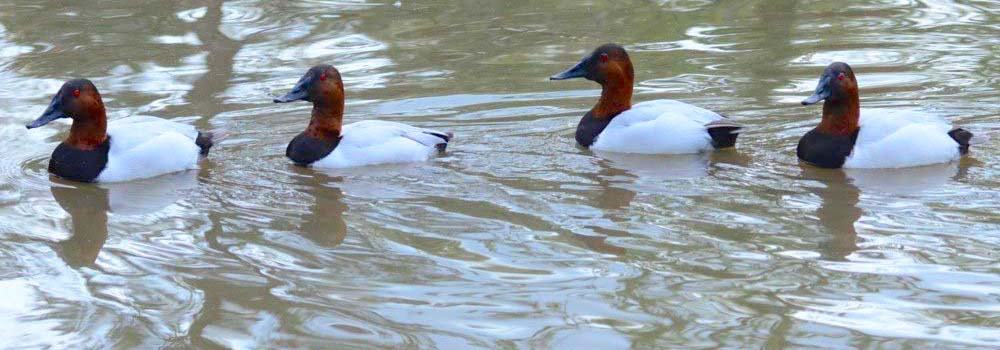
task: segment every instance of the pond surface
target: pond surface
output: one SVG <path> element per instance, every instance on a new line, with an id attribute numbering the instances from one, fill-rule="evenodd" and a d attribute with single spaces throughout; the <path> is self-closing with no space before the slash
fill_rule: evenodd
<path id="1" fill-rule="evenodd" d="M 77 3 L 22 1 L 0 2 L 0 214 L 0 347 L 235 348 L 569 349 L 738 348 L 1000 348 L 1000 136 L 1000 50 L 1000 3 L 989 1 L 852 1 L 849 9 L 830 1 L 431 1 L 186 1 Z M 102 91 L 112 119 L 135 115 L 155 115 L 225 132 L 228 137 L 196 171 L 117 185 L 78 185 L 50 178 L 45 169 L 51 152 L 69 130 L 65 122 L 27 132 L 22 125 L 38 117 L 63 81 L 76 77 L 90 77 Z M 793 152 L 798 138 L 819 121 L 820 107 L 797 104 L 811 92 L 823 68 L 835 59 L 851 63 L 858 74 L 864 107 L 907 108 L 938 114 L 976 134 L 972 155 L 952 164 L 890 171 L 829 171 L 800 166 Z M 589 152 L 574 145 L 573 132 L 581 115 L 595 103 L 599 86 L 587 81 L 547 82 L 602 42 L 625 44 L 637 68 L 636 102 L 661 98 L 679 99 L 724 113 L 746 125 L 737 149 L 703 155 L 639 157 Z M 308 67 L 321 63 L 335 64 L 344 75 L 348 99 L 346 122 L 376 118 L 453 131 L 457 135 L 448 153 L 427 163 L 323 172 L 291 166 L 283 148 L 307 124 L 308 104 L 272 104 L 271 98 L 288 90 Z"/>

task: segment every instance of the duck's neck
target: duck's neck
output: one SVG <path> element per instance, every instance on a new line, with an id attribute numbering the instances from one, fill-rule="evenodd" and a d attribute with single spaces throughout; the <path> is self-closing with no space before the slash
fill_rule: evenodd
<path id="1" fill-rule="evenodd" d="M 327 140 L 333 140 L 339 138 L 341 133 L 343 120 L 344 106 L 344 102 L 341 98 L 339 101 L 323 102 L 315 102 L 313 108 L 310 123 L 305 132 L 310 137 Z"/>
<path id="2" fill-rule="evenodd" d="M 101 146 L 107 140 L 107 120 L 105 110 L 103 104 L 96 104 L 88 114 L 93 117 L 85 118 L 74 118 L 69 135 L 65 143 L 82 150 L 94 150 Z"/>
<path id="3" fill-rule="evenodd" d="M 602 93 L 599 101 L 591 111 L 594 118 L 612 118 L 622 112 L 631 108 L 631 100 L 633 89 L 633 76 L 631 70 L 615 65 L 609 69 L 606 81 L 602 83 Z"/>
<path id="4" fill-rule="evenodd" d="M 824 102 L 822 119 L 821 123 L 817 126 L 817 130 L 826 134 L 844 136 L 853 134 L 859 129 L 860 111 L 859 96 L 855 93 L 836 98 L 829 98 Z"/>

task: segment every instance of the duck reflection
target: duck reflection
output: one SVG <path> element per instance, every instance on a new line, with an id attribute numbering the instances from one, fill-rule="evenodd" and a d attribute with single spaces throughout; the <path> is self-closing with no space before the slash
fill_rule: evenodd
<path id="1" fill-rule="evenodd" d="M 339 187 L 333 185 L 341 179 L 328 176 L 320 172 L 312 172 L 307 176 L 300 176 L 295 178 L 308 193 L 314 197 L 314 202 L 309 211 L 304 217 L 299 228 L 303 236 L 321 246 L 332 247 L 339 245 L 345 240 L 347 233 L 347 227 L 344 215 L 348 208 L 343 201 L 344 194 Z"/>
<path id="2" fill-rule="evenodd" d="M 971 163 L 961 162 L 910 168 L 894 169 L 824 169 L 803 165 L 803 177 L 823 182 L 826 186 L 814 192 L 823 200 L 821 205 L 817 210 L 816 215 L 830 239 L 820 245 L 821 254 L 824 258 L 832 260 L 846 260 L 849 255 L 858 250 L 856 224 L 864 212 L 859 206 L 861 192 L 893 196 L 915 194 L 944 185 L 963 176 Z"/>
<path id="3" fill-rule="evenodd" d="M 614 166 L 611 161 L 605 158 L 598 161 L 597 163 L 600 168 L 597 173 L 587 175 L 598 185 L 600 189 L 594 199 L 594 204 L 597 208 L 604 209 L 606 213 L 627 208 L 638 194 L 635 191 L 625 188 L 627 184 L 634 182 L 638 177 L 631 172 L 623 168 Z"/>
<path id="4" fill-rule="evenodd" d="M 660 188 L 663 181 L 672 181 L 697 178 L 710 176 L 713 168 L 712 164 L 730 164 L 740 166 L 747 166 L 751 160 L 747 155 L 737 150 L 723 150 L 721 151 L 675 155 L 653 155 L 617 153 L 594 151 L 594 155 L 600 158 L 599 164 L 602 168 L 598 175 L 603 175 L 607 173 L 626 173 L 633 179 L 642 183 L 649 182 L 656 182 L 655 186 Z"/>
<path id="5" fill-rule="evenodd" d="M 68 266 L 79 267 L 90 265 L 94 263 L 108 236 L 107 226 L 109 205 L 108 190 L 95 185 L 84 184 L 76 187 L 54 183 L 51 188 L 51 193 L 63 210 L 70 214 L 72 223 L 72 235 L 68 240 L 59 242 L 56 250 Z"/>
<path id="6" fill-rule="evenodd" d="M 619 226 L 628 220 L 623 214 L 637 195 L 635 191 L 625 188 L 636 180 L 637 176 L 622 167 L 612 166 L 612 161 L 602 157 L 596 162 L 600 169 L 595 173 L 585 173 L 584 176 L 591 179 L 599 187 L 598 191 L 587 190 L 587 195 L 592 197 L 592 205 L 602 211 L 602 218 L 610 222 L 615 226 Z M 606 242 L 608 237 L 625 237 L 630 235 L 627 231 L 602 225 L 598 222 L 583 227 L 593 232 L 589 234 L 574 232 L 569 233 L 574 239 L 594 251 L 607 254 L 620 255 L 627 253 L 627 249 Z M 637 166 L 643 166 L 636 160 Z M 615 157 L 615 153 L 610 156 Z"/>
<path id="7" fill-rule="evenodd" d="M 837 169 L 825 169 L 804 165 L 802 165 L 803 177 L 821 182 L 825 185 L 812 191 L 821 198 L 821 204 L 816 211 L 816 215 L 826 234 L 830 237 L 827 241 L 820 243 L 819 248 L 822 258 L 830 260 L 843 260 L 857 249 L 857 233 L 855 225 L 862 215 L 862 211 L 859 205 L 861 191 L 850 180 L 845 172 Z"/>
<path id="8" fill-rule="evenodd" d="M 903 195 L 914 194 L 943 186 L 953 180 L 961 178 L 966 172 L 969 162 L 953 162 L 926 166 L 898 169 L 844 169 L 845 174 L 851 178 L 858 187 L 866 191 L 877 192 L 888 194 Z"/>
<path id="9" fill-rule="evenodd" d="M 603 211 L 602 217 L 617 226 L 628 222 L 630 215 L 625 211 L 637 195 L 637 191 L 650 192 L 662 192 L 665 182 L 705 177 L 710 175 L 711 163 L 726 163 L 746 166 L 749 160 L 745 155 L 738 152 L 728 151 L 680 155 L 644 155 L 594 151 L 598 158 L 597 165 L 601 168 L 595 173 L 584 174 L 600 187 L 597 191 L 588 191 L 592 197 L 594 206 Z M 595 224 L 584 226 L 599 235 L 572 234 L 579 240 L 595 251 L 620 255 L 626 253 L 625 249 L 605 242 L 607 237 L 625 237 L 630 235 L 627 231 Z"/>
<path id="10" fill-rule="evenodd" d="M 626 173 L 634 179 L 645 181 L 654 180 L 658 181 L 687 179 L 707 176 L 711 157 L 711 153 L 704 153 L 680 155 L 652 155 L 617 153 L 595 151 L 595 155 L 603 159 L 599 163 L 602 168 L 599 175 L 606 173 Z"/>
<path id="11" fill-rule="evenodd" d="M 185 192 L 197 187 L 196 172 L 185 172 L 143 180 L 117 184 L 83 184 L 54 179 L 50 189 L 54 198 L 63 210 L 70 214 L 72 234 L 70 238 L 57 244 L 56 249 L 59 255 L 69 266 L 78 267 L 93 265 L 108 237 L 108 212 L 120 215 L 141 215 L 157 212 L 179 200 Z"/>

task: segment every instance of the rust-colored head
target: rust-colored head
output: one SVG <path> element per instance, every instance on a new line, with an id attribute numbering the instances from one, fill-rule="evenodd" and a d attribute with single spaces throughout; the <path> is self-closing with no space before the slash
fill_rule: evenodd
<path id="1" fill-rule="evenodd" d="M 96 87 L 92 82 L 86 79 L 75 79 L 66 82 L 52 99 L 48 107 L 41 116 L 25 126 L 29 129 L 40 127 L 60 118 L 71 118 L 73 122 L 70 135 L 66 142 L 79 148 L 88 149 L 102 144 L 106 138 L 106 128 L 107 122 L 105 108 L 101 96 Z"/>
<path id="2" fill-rule="evenodd" d="M 274 99 L 274 103 L 284 103 L 296 101 L 307 101 L 319 106 L 326 106 L 343 105 L 345 97 L 343 83 L 339 71 L 331 65 L 317 65 L 308 70 L 300 79 L 289 93 Z"/>
<path id="3" fill-rule="evenodd" d="M 309 125 L 305 132 L 312 137 L 321 139 L 332 140 L 339 137 L 342 126 L 345 99 L 343 82 L 339 71 L 331 65 L 318 65 L 313 67 L 303 75 L 291 91 L 283 96 L 274 99 L 274 103 L 284 103 L 301 100 L 313 103 L 312 117 Z"/>
<path id="4" fill-rule="evenodd" d="M 610 118 L 630 108 L 634 79 L 634 71 L 629 57 L 624 48 L 616 44 L 606 44 L 599 47 L 573 67 L 561 73 L 551 76 L 549 80 L 562 80 L 576 78 L 584 78 L 601 84 L 602 88 L 601 98 L 596 106 L 592 109 L 591 114 L 598 118 Z"/>
<path id="5" fill-rule="evenodd" d="M 825 133 L 845 135 L 852 133 L 859 128 L 860 108 L 857 80 L 852 69 L 848 64 L 841 62 L 834 62 L 825 69 L 813 94 L 801 102 L 804 105 L 809 105 L 824 101 L 823 110 L 823 120 L 818 128 Z"/>
<path id="6" fill-rule="evenodd" d="M 632 64 L 627 53 L 624 48 L 616 44 L 606 44 L 597 48 L 589 55 L 583 58 L 577 65 L 561 73 L 551 76 L 549 80 L 562 80 L 576 78 L 583 78 L 594 81 L 600 84 L 604 85 L 613 80 L 627 80 L 630 86 L 634 79 L 634 73 Z"/>
<path id="7" fill-rule="evenodd" d="M 848 64 L 841 62 L 834 62 L 825 69 L 822 75 L 813 95 L 802 101 L 802 105 L 810 105 L 824 100 L 828 103 L 841 103 L 858 98 L 858 85 L 853 71 Z"/>
<path id="8" fill-rule="evenodd" d="M 74 122 L 101 121 L 106 121 L 106 114 L 101 96 L 97 89 L 92 82 L 86 79 L 75 79 L 66 82 L 52 99 L 48 107 L 40 117 L 26 126 L 29 129 L 40 127 L 60 118 L 72 118 Z"/>

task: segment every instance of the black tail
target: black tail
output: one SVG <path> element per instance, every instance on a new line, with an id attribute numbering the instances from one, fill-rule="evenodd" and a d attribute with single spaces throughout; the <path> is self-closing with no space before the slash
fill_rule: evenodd
<path id="1" fill-rule="evenodd" d="M 714 148 L 719 149 L 734 147 L 738 136 L 742 126 L 725 119 L 706 124 L 707 130 L 712 139 L 712 144 Z"/>
<path id="2" fill-rule="evenodd" d="M 948 132 L 948 135 L 956 141 L 959 145 L 960 154 L 964 155 L 969 152 L 970 143 L 969 143 L 973 136 L 971 132 L 961 128 L 955 128 Z"/>
<path id="3" fill-rule="evenodd" d="M 429 132 L 425 131 L 425 133 L 435 136 L 444 140 L 444 142 L 435 145 L 439 152 L 444 152 L 446 149 L 448 143 L 454 136 L 452 132 L 440 133 L 442 132 Z"/>
<path id="4" fill-rule="evenodd" d="M 212 132 L 199 132 L 197 137 L 195 141 L 196 145 L 199 146 L 201 150 L 200 153 L 203 156 L 207 156 L 209 152 L 211 147 L 214 145 L 213 140 L 213 136 L 214 136 Z"/>

